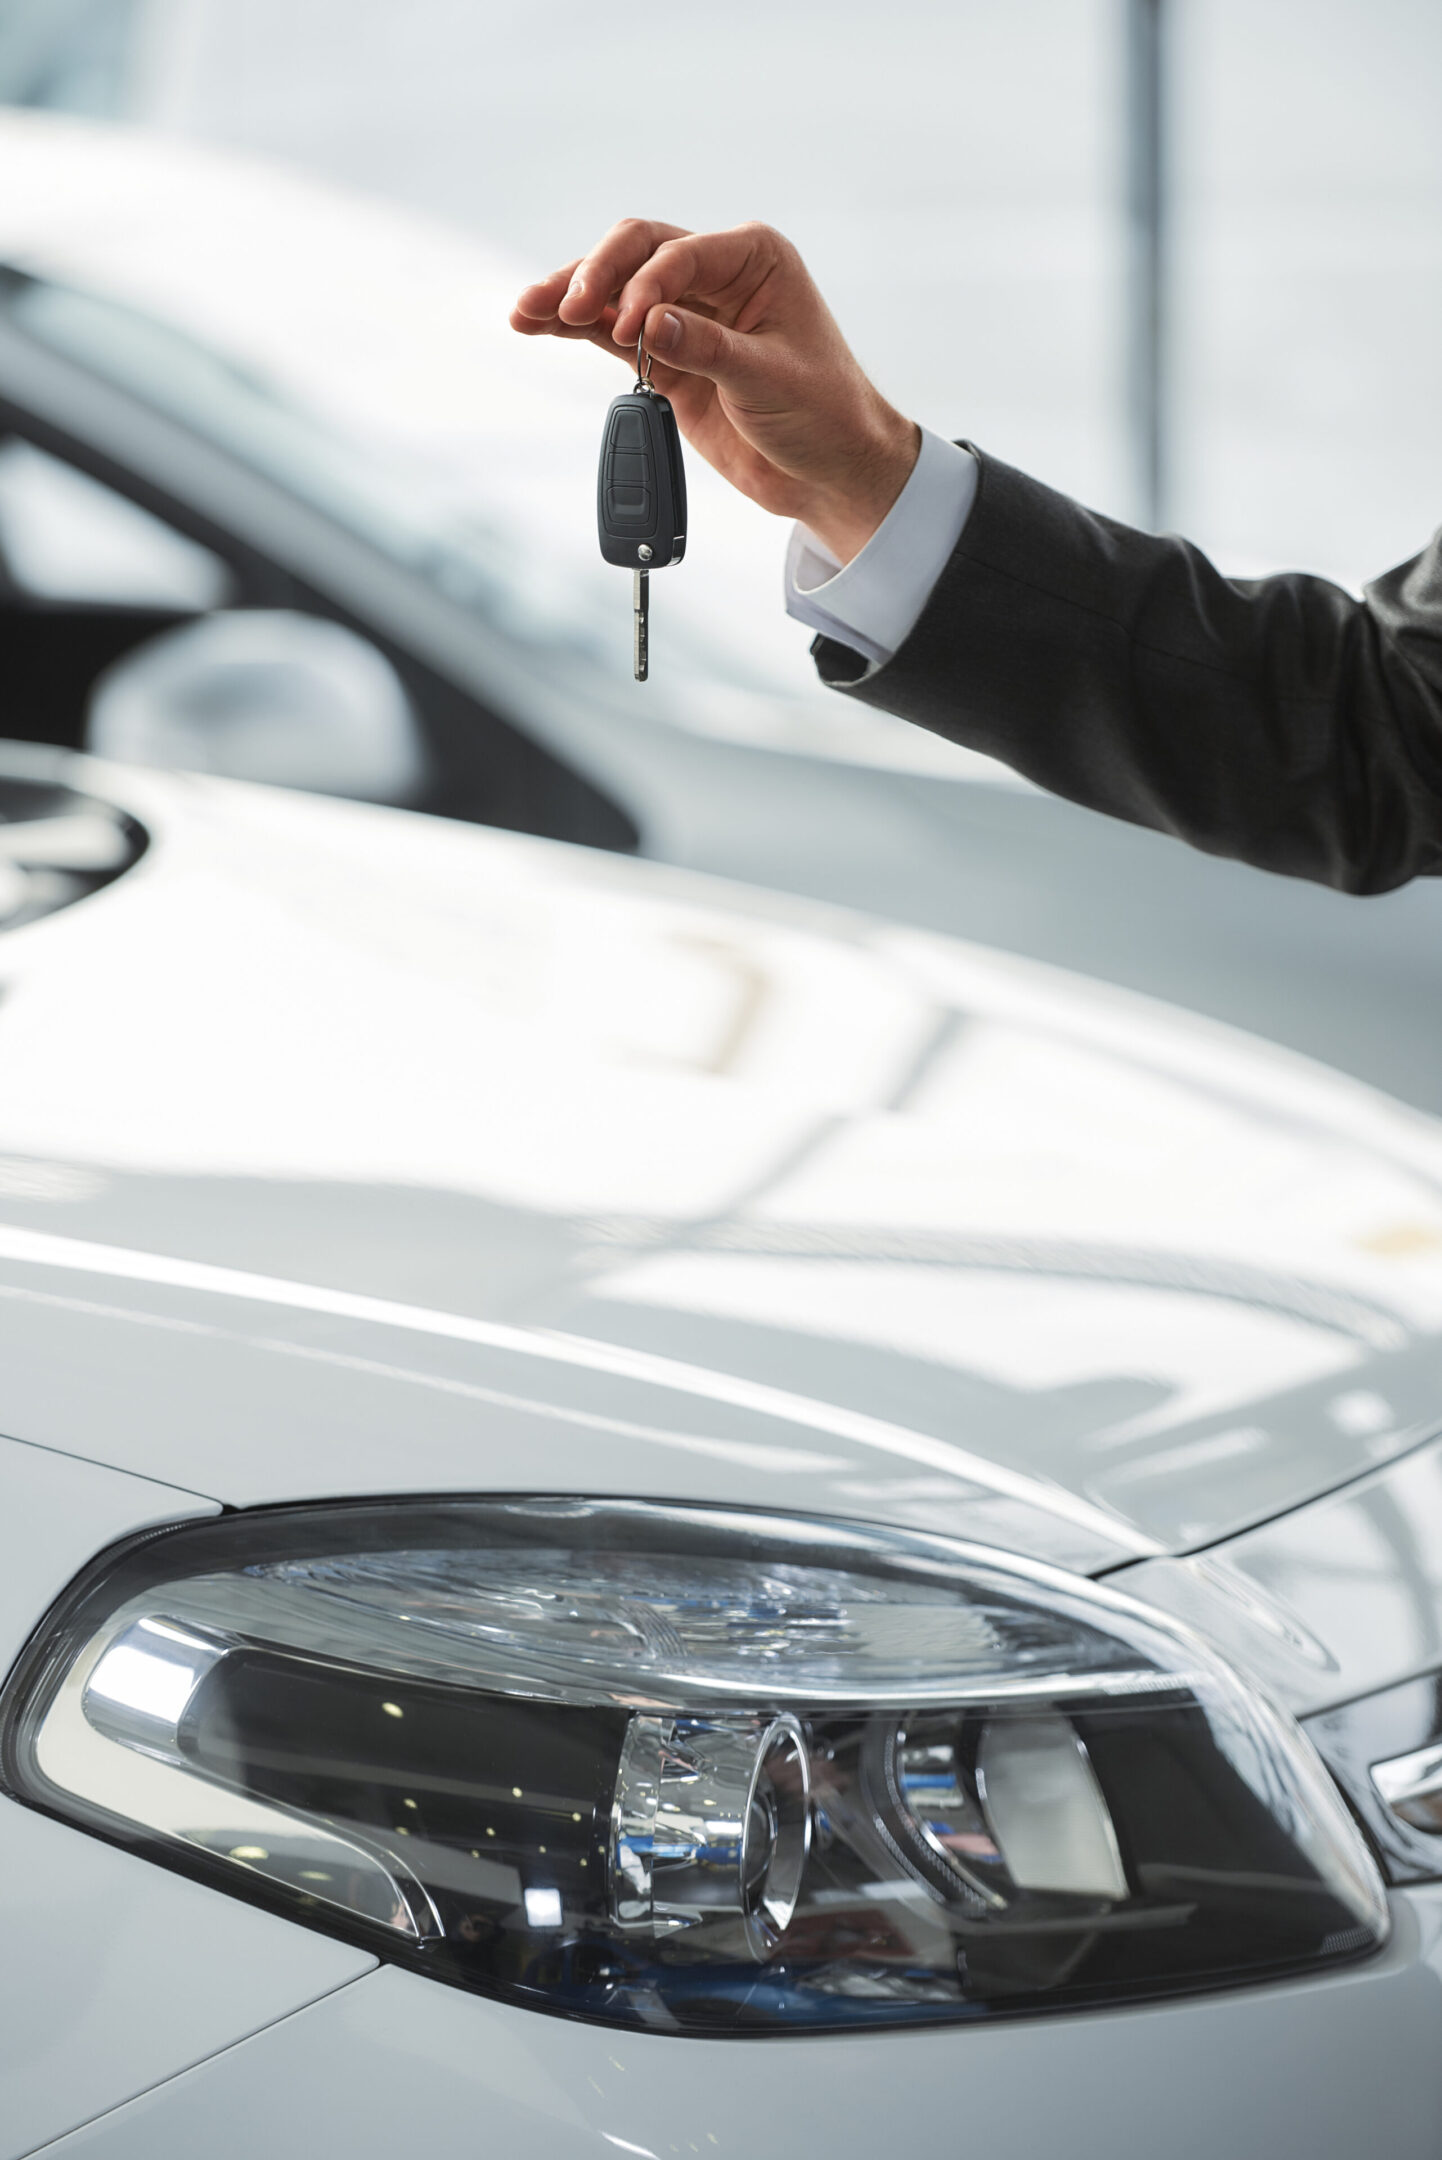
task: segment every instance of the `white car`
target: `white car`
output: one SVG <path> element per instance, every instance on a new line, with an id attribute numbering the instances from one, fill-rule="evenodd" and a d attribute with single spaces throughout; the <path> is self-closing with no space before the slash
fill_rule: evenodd
<path id="1" fill-rule="evenodd" d="M 0 784 L 8 924 L 0 949 L 0 1710 L 0 2160 L 489 2153 L 516 2160 L 907 2151 L 1144 2160 L 1436 2160 L 1442 2080 L 1442 1138 L 1424 1117 L 1245 1038 L 981 949 L 613 856 L 390 810 L 12 748 Z"/>

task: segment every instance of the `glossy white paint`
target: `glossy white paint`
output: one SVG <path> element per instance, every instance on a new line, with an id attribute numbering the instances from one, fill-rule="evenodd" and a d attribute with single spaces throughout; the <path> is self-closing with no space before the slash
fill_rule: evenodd
<path id="1" fill-rule="evenodd" d="M 1140 2160 L 1353 2160 L 1377 2150 L 1392 2160 L 1434 2160 L 1441 2102 L 1442 1892 L 1397 1897 L 1393 1943 L 1380 1959 L 1318 1983 L 1242 1991 L 1165 2007 L 908 2034 L 701 2042 L 613 2032 L 486 2004 L 389 1968 L 61 2144 L 62 2160 L 139 2160 L 203 2150 L 211 2160 L 310 2160 L 319 2152 L 344 2152 L 353 2160 L 390 2160 L 397 2152 L 492 2153 L 533 2160 L 779 2160 L 809 2152 L 834 2160 L 889 2151 L 1026 2160 L 1064 2151 Z"/>
<path id="2" fill-rule="evenodd" d="M 0 2160 L 14 2160 L 371 1970 L 376 1961 L 364 1952 L 306 1931 L 0 1798 Z"/>
<path id="3" fill-rule="evenodd" d="M 12 1637 L 109 1537 L 195 1506 L 408 1490 L 576 1490 L 738 1500 L 946 1528 L 1087 1568 L 1113 1567 L 1279 1512 L 1390 1458 L 1410 1478 L 1442 1387 L 1442 1211 L 1432 1128 L 1353 1086 L 1194 1022 L 997 957 L 651 867 L 375 810 L 80 764 L 69 769 L 143 818 L 152 848 L 117 885 L 8 936 L 0 950 L 0 1430 L 42 1447 L 9 1446 Z M 1197 2085 L 1197 2154 L 1260 2123 L 1276 2150 L 1311 2079 L 1340 2160 L 1370 2086 L 1341 2076 L 1342 2034 L 1363 2032 L 1395 2151 L 1417 2154 L 1436 2099 L 1417 2051 L 1439 2008 L 1429 1900 L 1398 1906 L 1405 1920 L 1384 1960 L 1318 1985 L 1129 2014 L 956 2033 L 717 2047 L 614 2036 L 465 1998 L 391 1971 L 291 2022 L 285 2015 L 366 1969 L 366 1958 L 6 1803 L 0 1814 L 8 2036 L 6 2160 L 100 2114 L 72 2149 L 120 2154 L 210 2150 L 394 2150 L 423 2090 L 443 2143 L 483 2116 L 510 2152 L 669 2152 L 668 2125 L 739 2143 L 802 2094 L 835 2149 L 874 2150 L 904 2084 L 933 2144 L 951 2133 L 958 2089 L 998 2138 L 1028 2093 L 1027 2151 L 1084 2097 L 1113 2151 L 1136 2150 L 1163 2092 Z M 84 2055 L 85 2077 L 60 2077 L 53 2048 Z M 1305 2067 L 1280 2085 L 1278 2051 Z"/>
<path id="4" fill-rule="evenodd" d="M 1347 1703 L 1442 1665 L 1442 1444 L 1437 1442 L 1359 1479 L 1341 1491 L 1262 1526 L 1197 1559 L 1147 1561 L 1124 1575 L 1125 1588 L 1201 1630 L 1299 1716 Z"/>
<path id="5" fill-rule="evenodd" d="M 0 2160 L 25 2154 L 371 1969 L 374 1959 L 192 1883 L 0 1797 Z M 212 1503 L 97 1466 L 0 1439 L 0 1667 L 6 1669 L 55 1596 L 99 1549 L 154 1524 L 214 1512 Z"/>
<path id="6" fill-rule="evenodd" d="M 226 1270 L 198 1271 L 183 1300 L 156 1298 L 102 1271 L 107 1248 L 53 1243 L 41 1270 L 0 1264 L 0 1397 L 8 1419 L 52 1448 L 106 1452 L 147 1475 L 165 1476 L 190 1463 L 232 1504 L 396 1491 L 543 1490 L 734 1500 L 743 1484 L 770 1505 L 855 1515 L 876 1492 L 897 1512 L 924 1493 L 926 1520 L 1087 1568 L 1113 1564 L 1152 1544 L 1060 1488 L 1009 1471 L 948 1440 L 787 1393 L 536 1331 L 496 1329 L 455 1316 L 358 1298 L 335 1301 L 359 1310 L 325 1324 L 230 1289 Z M 88 1343 L 83 1367 L 64 1362 L 78 1320 Z M 487 1344 L 492 1331 L 513 1347 Z"/>
<path id="7" fill-rule="evenodd" d="M 1437 1424 L 1442 1391 L 1442 1149 L 1430 1124 L 1353 1085 L 1200 1023 L 997 955 L 632 862 L 382 810 L 80 763 L 76 773 L 135 809 L 153 846 L 118 885 L 6 938 L 0 1025 L 0 1430 L 237 1503 L 404 1489 L 577 1489 L 770 1502 L 964 1532 L 1088 1568 L 1213 1541 L 1404 1452 Z"/>
<path id="8" fill-rule="evenodd" d="M 152 1526 L 217 1512 L 215 1503 L 173 1486 L 152 1484 L 91 1462 L 82 1462 L 0 1437 L 0 1679 L 4 1675 L 55 1597 L 74 1574 L 107 1545 Z"/>

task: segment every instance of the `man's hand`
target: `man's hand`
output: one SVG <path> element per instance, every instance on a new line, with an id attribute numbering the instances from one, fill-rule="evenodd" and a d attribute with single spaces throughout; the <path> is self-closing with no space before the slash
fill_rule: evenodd
<path id="1" fill-rule="evenodd" d="M 633 365 L 639 335 L 654 360 L 654 385 L 670 399 L 687 440 L 733 485 L 768 511 L 802 520 L 845 564 L 860 551 L 895 502 L 917 459 L 920 431 L 881 398 L 852 355 L 797 251 L 782 235 L 759 223 L 703 235 L 639 219 L 618 223 L 588 254 L 523 291 L 510 320 L 521 333 L 587 339 Z"/>

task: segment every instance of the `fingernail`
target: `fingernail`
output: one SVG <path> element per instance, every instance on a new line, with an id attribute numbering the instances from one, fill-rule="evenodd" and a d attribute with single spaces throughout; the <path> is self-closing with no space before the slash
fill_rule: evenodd
<path id="1" fill-rule="evenodd" d="M 568 293 L 577 293 L 584 289 L 584 279 L 579 275 L 573 277 L 568 288 Z"/>
<path id="2" fill-rule="evenodd" d="M 663 317 L 650 341 L 653 349 L 662 352 L 673 350 L 680 340 L 682 333 L 682 325 L 679 318 L 668 311 Z"/>

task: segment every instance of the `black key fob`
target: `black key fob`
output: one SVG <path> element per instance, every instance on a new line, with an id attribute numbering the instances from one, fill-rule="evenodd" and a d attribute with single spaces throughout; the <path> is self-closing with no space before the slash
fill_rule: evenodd
<path id="1" fill-rule="evenodd" d="M 679 432 L 671 403 L 658 392 L 639 387 L 617 397 L 611 405 L 604 429 L 597 484 L 598 535 L 603 559 L 616 566 L 649 571 L 680 563 L 686 547 L 686 489 Z"/>

